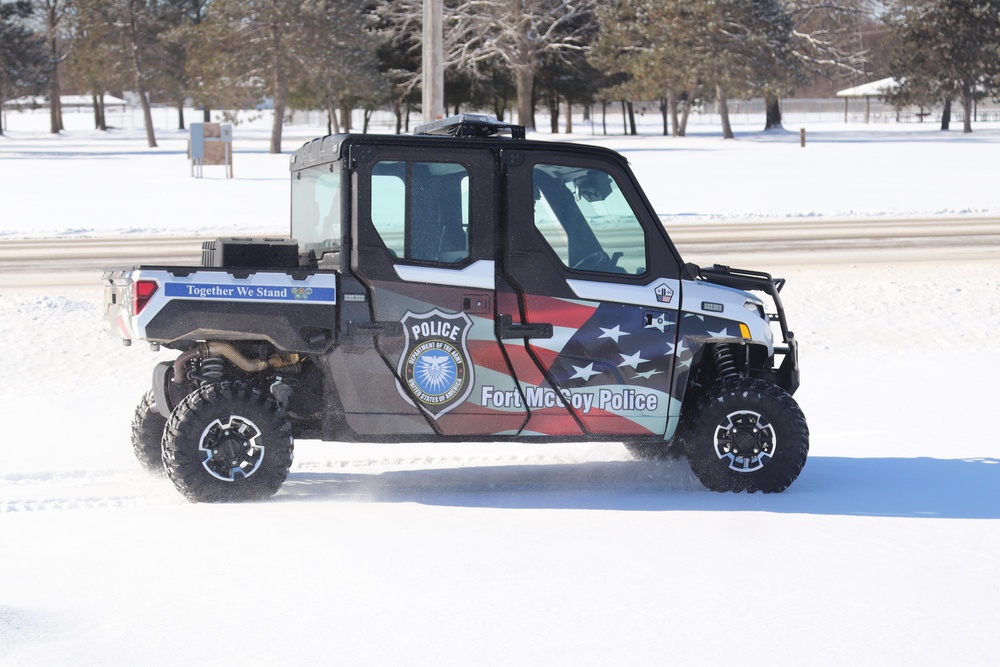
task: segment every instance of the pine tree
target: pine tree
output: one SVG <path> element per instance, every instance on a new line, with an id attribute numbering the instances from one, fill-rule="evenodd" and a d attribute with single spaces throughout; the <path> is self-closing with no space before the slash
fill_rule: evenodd
<path id="1" fill-rule="evenodd" d="M 1000 0 L 923 0 L 905 6 L 889 19 L 894 31 L 895 43 L 890 72 L 902 84 L 892 97 L 898 103 L 918 102 L 929 96 L 946 104 L 958 97 L 964 112 L 963 132 L 970 133 L 974 102 L 1000 90 L 997 74 L 1000 70 Z"/>
<path id="2" fill-rule="evenodd" d="M 794 53 L 791 20 L 780 0 L 736 0 L 686 1 L 665 3 L 659 0 L 619 0 L 602 15 L 602 39 L 607 41 L 596 49 L 629 76 L 629 84 L 639 90 L 659 90 L 667 92 L 668 106 L 675 104 L 677 90 L 687 90 L 690 97 L 701 96 L 715 100 L 719 107 L 724 138 L 733 138 L 728 115 L 728 98 L 759 94 L 782 85 L 794 65 Z"/>
<path id="3" fill-rule="evenodd" d="M 41 36 L 34 33 L 26 24 L 32 13 L 31 4 L 25 0 L 20 0 L 16 2 L 0 3 L 0 109 L 6 100 L 24 92 L 38 92 L 42 86 L 46 61 L 47 61 Z M 3 135 L 3 115 L 0 111 L 0 135 Z"/>

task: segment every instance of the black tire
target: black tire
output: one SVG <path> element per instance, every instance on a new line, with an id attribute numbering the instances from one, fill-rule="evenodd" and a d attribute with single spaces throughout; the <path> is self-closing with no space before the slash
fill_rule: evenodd
<path id="1" fill-rule="evenodd" d="M 132 445 L 136 458 L 146 471 L 156 475 L 163 475 L 165 471 L 162 460 L 161 445 L 167 420 L 157 410 L 151 389 L 142 398 L 136 408 L 132 424 L 131 435 Z"/>
<path id="2" fill-rule="evenodd" d="M 669 441 L 652 442 L 646 441 L 624 441 L 624 445 L 635 460 L 651 461 L 674 460 L 683 458 L 684 454 L 683 449 L 679 446 L 673 444 Z"/>
<path id="3" fill-rule="evenodd" d="M 699 400 L 681 435 L 683 447 L 694 473 L 707 489 L 725 492 L 781 492 L 794 482 L 806 462 L 809 437 L 808 427 L 804 416 L 795 400 L 782 388 L 762 380 L 747 378 L 722 379 Z"/>
<path id="4" fill-rule="evenodd" d="M 175 407 L 167 423 L 162 444 L 164 465 L 168 475 L 178 490 L 191 502 L 220 502 L 260 500 L 276 493 L 287 477 L 292 462 L 293 450 L 292 427 L 283 409 L 269 393 L 242 383 L 224 382 L 205 386 L 191 394 Z"/>

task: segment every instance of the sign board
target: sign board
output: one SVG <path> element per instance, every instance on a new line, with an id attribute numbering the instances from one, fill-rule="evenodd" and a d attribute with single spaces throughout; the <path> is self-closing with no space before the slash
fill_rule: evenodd
<path id="1" fill-rule="evenodd" d="M 233 178 L 232 155 L 232 123 L 191 123 L 189 139 L 189 156 L 191 160 L 192 176 L 201 178 L 203 165 L 222 165 L 226 167 L 226 178 Z"/>

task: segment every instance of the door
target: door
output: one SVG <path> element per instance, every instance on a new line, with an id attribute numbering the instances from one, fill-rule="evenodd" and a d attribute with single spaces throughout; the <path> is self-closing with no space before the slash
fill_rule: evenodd
<path id="1" fill-rule="evenodd" d="M 619 434 L 626 436 L 673 435 L 666 420 L 671 413 L 671 394 L 680 297 L 680 262 L 625 165 L 612 157 L 555 152 L 503 151 L 509 206 L 502 233 L 508 250 L 500 265 L 504 280 L 497 298 L 502 311 L 523 326 L 551 325 L 552 337 L 506 338 L 502 340 L 522 389 L 530 415 L 525 430 L 561 435 L 590 434 Z"/>
<path id="2" fill-rule="evenodd" d="M 366 386 L 358 389 L 369 393 L 371 400 L 346 412 L 354 428 L 363 432 L 405 433 L 415 419 L 443 436 L 497 435 L 518 433 L 528 415 L 496 335 L 495 226 L 495 183 L 494 154 L 489 150 L 444 150 L 433 153 L 425 149 L 353 147 L 355 196 L 353 274 L 365 287 L 372 321 L 357 326 L 359 332 L 369 328 L 371 344 L 377 351 L 382 364 L 365 368 Z"/>

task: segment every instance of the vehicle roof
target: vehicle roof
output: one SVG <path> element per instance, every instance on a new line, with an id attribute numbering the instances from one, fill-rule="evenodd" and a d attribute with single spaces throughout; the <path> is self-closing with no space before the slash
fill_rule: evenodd
<path id="1" fill-rule="evenodd" d="M 445 153 L 453 149 L 489 149 L 495 151 L 506 149 L 522 151 L 555 151 L 585 155 L 601 155 L 624 162 L 624 158 L 619 153 L 603 147 L 559 141 L 551 141 L 494 136 L 490 137 L 457 137 L 442 135 L 338 134 L 313 139 L 297 149 L 290 159 L 290 170 L 295 171 L 314 166 L 335 162 L 345 155 L 350 146 L 362 146 L 366 145 L 382 147 L 424 148 Z"/>

